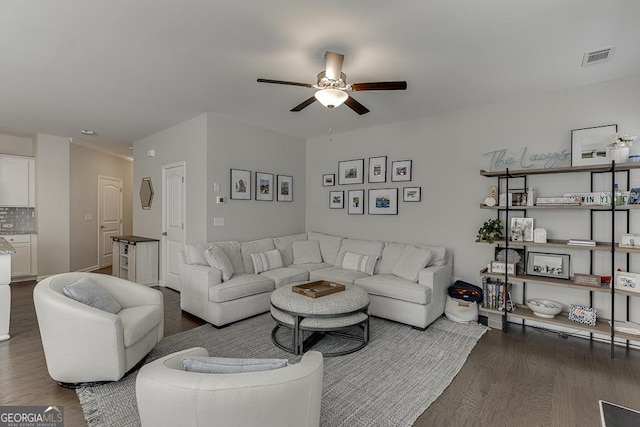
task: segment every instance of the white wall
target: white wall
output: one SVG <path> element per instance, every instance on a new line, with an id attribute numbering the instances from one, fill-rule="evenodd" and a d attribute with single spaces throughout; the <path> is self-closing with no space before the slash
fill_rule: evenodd
<path id="1" fill-rule="evenodd" d="M 545 94 L 508 103 L 490 105 L 449 114 L 334 135 L 332 144 L 324 137 L 307 141 L 307 229 L 357 238 L 426 243 L 450 247 L 454 254 L 454 275 L 472 283 L 481 283 L 478 272 L 493 256 L 493 246 L 475 243 L 476 232 L 485 220 L 495 216 L 495 212 L 479 209 L 480 203 L 488 196 L 489 186 L 496 184 L 495 180 L 481 177 L 478 172 L 491 166 L 485 153 L 504 148 L 517 151 L 529 146 L 529 153 L 571 150 L 571 129 L 618 123 L 618 130 L 640 136 L 640 75 L 591 86 Z M 358 189 L 396 187 L 400 189 L 405 186 L 422 186 L 422 203 L 399 203 L 399 216 L 347 215 L 346 210 L 329 210 L 328 205 L 328 191 Z M 413 181 L 405 183 L 366 184 L 329 187 L 321 187 L 322 174 L 338 172 L 338 161 L 365 158 L 365 170 L 368 165 L 368 157 L 388 155 L 388 168 L 393 160 L 413 159 Z M 550 238 L 588 237 L 588 211 L 576 221 L 572 214 L 535 211 L 536 226 L 547 228 Z M 589 174 L 535 176 L 530 182 L 542 196 L 558 195 L 565 191 L 589 191 Z M 535 297 L 537 293 L 562 301 L 587 303 L 587 292 L 577 293 L 556 288 L 548 289 L 539 286 L 530 288 L 529 297 Z M 582 258 L 584 253 L 575 255 L 574 264 L 581 269 L 586 267 L 588 261 Z M 595 302 L 606 314 L 608 301 L 606 297 Z M 640 223 L 633 218 L 631 231 L 640 232 Z M 640 306 L 632 312 L 633 319 L 640 320 Z M 640 175 L 633 175 L 633 186 L 640 186 Z M 640 146 L 633 146 L 632 151 L 640 154 Z M 634 270 L 640 271 L 640 264 Z"/>
<path id="2" fill-rule="evenodd" d="M 208 198 L 208 240 L 235 240 L 244 241 L 267 237 L 299 233 L 305 231 L 305 211 L 306 189 L 305 141 L 241 123 L 209 113 L 208 128 L 208 180 L 207 184 Z M 275 193 L 273 201 L 255 201 L 255 172 L 274 174 L 274 190 L 278 174 L 293 176 L 292 202 L 278 202 Z M 250 200 L 230 200 L 230 172 L 231 168 L 251 171 L 252 192 Z M 225 218 L 225 227 L 213 227 L 213 217 Z M 216 205 L 216 196 L 225 196 L 228 202 Z M 214 182 L 219 184 L 219 192 L 214 192 Z"/>
<path id="3" fill-rule="evenodd" d="M 70 212 L 69 167 L 69 138 L 38 134 L 35 140 L 36 174 L 36 213 L 38 237 L 38 276 L 42 277 L 54 274 L 70 271 L 70 249 L 69 216 Z"/>
<path id="4" fill-rule="evenodd" d="M 0 153 L 5 154 L 16 155 L 21 156 L 34 157 L 34 142 L 33 138 L 27 137 L 20 137 L 9 135 L 0 134 Z"/>

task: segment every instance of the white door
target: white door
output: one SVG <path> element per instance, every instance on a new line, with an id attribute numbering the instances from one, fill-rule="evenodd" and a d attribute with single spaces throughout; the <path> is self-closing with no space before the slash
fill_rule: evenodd
<path id="1" fill-rule="evenodd" d="M 163 228 L 161 258 L 161 284 L 176 290 L 180 291 L 178 252 L 182 250 L 186 240 L 185 216 L 186 208 L 185 185 L 185 163 L 181 162 L 163 166 L 162 176 L 162 224 Z"/>
<path id="2" fill-rule="evenodd" d="M 122 179 L 103 176 L 98 176 L 98 223 L 99 227 L 98 232 L 98 245 L 99 267 L 101 268 L 112 265 L 112 237 L 122 235 Z"/>

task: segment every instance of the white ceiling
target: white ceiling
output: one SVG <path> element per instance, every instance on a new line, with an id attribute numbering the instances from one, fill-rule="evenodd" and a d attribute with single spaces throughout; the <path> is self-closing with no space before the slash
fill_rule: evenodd
<path id="1" fill-rule="evenodd" d="M 47 134 L 77 138 L 128 156 L 131 142 L 201 114 L 211 112 L 303 139 L 327 134 L 330 127 L 339 132 L 425 116 L 618 78 L 640 73 L 640 1 L 634 0 L 350 0 L 299 1 L 269 0 L 1 0 L 0 5 L 0 133 L 16 135 Z M 327 49 L 346 54 L 343 70 L 349 82 L 407 80 L 408 91 L 356 92 L 351 95 L 372 111 L 361 117 L 344 105 L 331 111 L 315 103 L 297 114 L 288 110 L 314 94 L 311 88 L 256 83 L 257 77 L 315 83 L 316 74 L 324 69 L 324 53 Z M 582 53 L 616 45 L 612 59 L 601 64 L 581 68 Z M 80 129 L 93 129 L 98 135 L 91 137 L 81 136 Z"/>

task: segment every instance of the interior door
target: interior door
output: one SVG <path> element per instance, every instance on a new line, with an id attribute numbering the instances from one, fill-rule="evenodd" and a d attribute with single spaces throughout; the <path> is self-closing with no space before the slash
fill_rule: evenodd
<path id="1" fill-rule="evenodd" d="M 111 238 L 122 234 L 122 179 L 103 176 L 98 176 L 99 183 L 98 198 L 98 223 L 99 227 L 98 232 L 98 247 L 99 267 L 101 268 L 112 265 L 113 247 Z"/>
<path id="2" fill-rule="evenodd" d="M 162 172 L 163 176 L 162 181 L 163 185 L 162 194 L 162 226 L 163 224 L 161 259 L 161 283 L 165 286 L 180 291 L 179 270 L 179 262 L 178 253 L 182 250 L 186 240 L 185 216 L 186 208 L 185 185 L 185 163 L 181 162 L 163 166 Z"/>

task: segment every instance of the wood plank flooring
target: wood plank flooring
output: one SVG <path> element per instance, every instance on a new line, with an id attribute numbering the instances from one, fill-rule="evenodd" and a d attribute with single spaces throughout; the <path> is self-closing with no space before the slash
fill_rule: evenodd
<path id="1" fill-rule="evenodd" d="M 420 427 L 451 426 L 600 426 L 598 400 L 602 399 L 640 410 L 640 351 L 616 348 L 616 357 L 611 360 L 609 345 L 576 338 L 565 339 L 553 333 L 532 328 L 511 325 L 507 334 L 492 329 L 484 335 L 472 352 L 463 368 L 443 394 L 421 416 L 413 426 Z M 0 405 L 64 405 L 66 426 L 86 425 L 75 391 L 59 387 L 48 375 L 32 300 L 34 282 L 21 282 L 12 284 L 11 340 L 0 343 Z M 202 321 L 181 311 L 179 305 L 179 293 L 166 288 L 160 288 L 165 298 L 165 335 L 171 335 L 201 325 Z"/>

